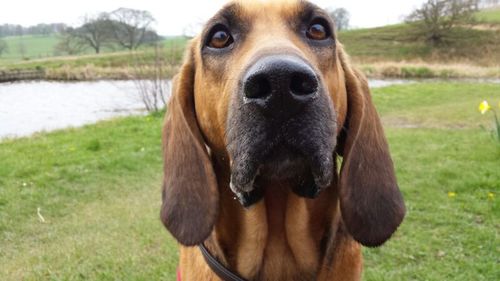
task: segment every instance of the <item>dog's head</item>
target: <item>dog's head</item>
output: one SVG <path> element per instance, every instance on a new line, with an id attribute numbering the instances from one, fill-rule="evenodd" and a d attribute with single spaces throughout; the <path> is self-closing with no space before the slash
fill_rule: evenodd
<path id="1" fill-rule="evenodd" d="M 364 245 L 377 246 L 386 241 L 398 227 L 404 216 L 404 204 L 397 185 L 392 162 L 379 118 L 372 103 L 365 78 L 352 68 L 341 46 L 335 36 L 334 24 L 325 11 L 305 1 L 238 1 L 228 4 L 207 23 L 202 33 L 192 41 L 188 48 L 186 60 L 174 82 L 174 94 L 169 106 L 164 136 L 165 177 L 163 194 L 162 219 L 165 225 L 182 244 L 193 245 L 204 241 L 211 232 L 218 213 L 218 183 L 207 147 L 212 154 L 228 158 L 230 170 L 230 187 L 246 208 L 260 198 L 254 194 L 262 181 L 286 181 L 298 195 L 313 198 L 323 189 L 331 186 L 336 173 L 335 162 L 338 156 L 343 156 L 339 187 L 339 192 L 342 217 L 351 235 Z"/>

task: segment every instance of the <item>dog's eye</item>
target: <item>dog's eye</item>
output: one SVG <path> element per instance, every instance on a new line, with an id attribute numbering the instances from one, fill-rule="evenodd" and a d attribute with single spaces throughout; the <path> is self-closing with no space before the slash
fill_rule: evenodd
<path id="1" fill-rule="evenodd" d="M 313 22 L 309 27 L 306 33 L 306 34 L 309 39 L 316 40 L 323 40 L 327 39 L 330 35 L 329 33 L 329 29 L 324 23 L 320 22 Z"/>
<path id="2" fill-rule="evenodd" d="M 233 43 L 234 40 L 229 31 L 224 27 L 219 27 L 214 29 L 211 33 L 211 35 L 207 45 L 212 48 L 219 49 L 225 48 L 229 46 Z"/>

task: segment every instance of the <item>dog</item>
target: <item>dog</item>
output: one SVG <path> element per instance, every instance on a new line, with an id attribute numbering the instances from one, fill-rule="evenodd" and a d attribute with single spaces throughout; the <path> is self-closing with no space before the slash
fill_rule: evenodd
<path id="1" fill-rule="evenodd" d="M 325 11 L 307 1 L 291 0 L 230 2 L 208 21 L 201 34 L 189 42 L 184 62 L 173 82 L 173 94 L 167 110 L 163 134 L 164 175 L 161 214 L 161 221 L 180 244 L 179 277 L 183 280 L 228 280 L 215 270 L 207 255 L 215 259 L 217 263 L 243 280 L 344 280 L 360 280 L 362 271 L 361 245 L 375 248 L 388 240 L 400 225 L 405 215 L 405 205 L 396 180 L 393 164 L 380 120 L 372 101 L 366 77 L 353 67 L 334 31 L 334 24 Z"/>

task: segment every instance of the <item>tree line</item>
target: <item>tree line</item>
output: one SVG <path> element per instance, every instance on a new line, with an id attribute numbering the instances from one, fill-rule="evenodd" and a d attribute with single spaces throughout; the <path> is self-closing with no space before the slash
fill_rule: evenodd
<path id="1" fill-rule="evenodd" d="M 76 54 L 87 48 L 91 48 L 96 53 L 100 53 L 103 47 L 111 47 L 118 46 L 125 49 L 134 50 L 143 44 L 156 42 L 161 38 L 151 26 L 156 21 L 149 11 L 139 10 L 124 8 L 120 8 L 110 13 L 103 12 L 93 16 L 86 16 L 81 26 L 74 28 L 70 27 L 65 29 L 61 34 L 61 39 L 56 48 L 61 52 L 71 55 Z"/>
<path id="2" fill-rule="evenodd" d="M 47 35 L 55 33 L 60 33 L 68 27 L 65 23 L 54 23 L 48 24 L 42 23 L 33 26 L 25 27 L 15 24 L 4 24 L 0 25 L 0 37 L 12 36 L 35 35 Z"/>

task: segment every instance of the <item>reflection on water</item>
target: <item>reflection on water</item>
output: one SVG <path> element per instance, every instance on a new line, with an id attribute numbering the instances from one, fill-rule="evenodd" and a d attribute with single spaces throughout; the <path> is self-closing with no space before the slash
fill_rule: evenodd
<path id="1" fill-rule="evenodd" d="M 145 111 L 133 81 L 74 82 L 70 83 L 56 82 L 27 82 L 0 84 L 0 138 L 11 137 L 27 136 L 35 132 L 52 130 L 79 126 L 118 116 L 122 116 L 134 114 L 144 114 Z"/>
<path id="2" fill-rule="evenodd" d="M 135 84 L 131 81 L 70 82 L 27 82 L 0 84 L 0 138 L 28 136 L 34 132 L 47 131 L 71 127 L 75 127 L 115 117 L 136 114 L 145 114 L 144 106 L 140 100 Z M 418 83 L 418 80 L 369 80 L 370 88 L 384 87 L 397 84 Z M 500 83 L 499 79 L 495 80 L 456 80 L 459 81 Z M 453 80 L 446 80 L 446 82 L 453 82 Z"/>

